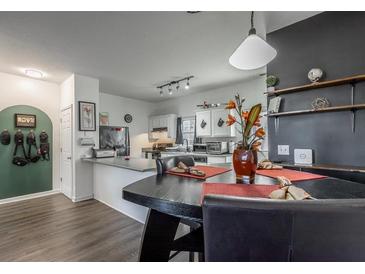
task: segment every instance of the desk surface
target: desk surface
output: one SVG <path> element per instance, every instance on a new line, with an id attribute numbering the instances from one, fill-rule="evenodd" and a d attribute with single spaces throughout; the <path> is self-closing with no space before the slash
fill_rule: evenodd
<path id="1" fill-rule="evenodd" d="M 131 202 L 171 215 L 201 221 L 202 217 L 201 199 L 202 183 L 206 181 L 209 182 L 235 183 L 235 174 L 233 170 L 232 171 L 209 178 L 206 180 L 195 179 L 172 175 L 157 175 L 146 178 L 136 182 L 128 186 L 123 189 L 123 198 Z M 342 199 L 365 198 L 365 184 L 357 183 L 345 180 L 328 177 L 328 178 L 316 180 L 308 180 L 294 183 L 295 185 L 304 189 L 314 197 L 318 199 Z M 255 184 L 277 184 L 276 180 L 264 176 L 256 175 Z"/>

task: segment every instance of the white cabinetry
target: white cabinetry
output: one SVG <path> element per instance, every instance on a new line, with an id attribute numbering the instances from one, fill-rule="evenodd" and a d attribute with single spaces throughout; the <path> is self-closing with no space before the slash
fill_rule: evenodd
<path id="1" fill-rule="evenodd" d="M 230 111 L 225 109 L 212 109 L 211 112 L 212 120 L 211 118 L 212 124 L 212 137 L 234 137 L 235 135 L 235 127 L 233 126 L 227 126 L 226 122 L 227 118 L 230 113 Z"/>
<path id="2" fill-rule="evenodd" d="M 229 113 L 234 114 L 228 110 L 224 109 L 211 109 L 213 110 L 208 110 L 196 112 L 197 137 L 235 137 L 235 127 L 233 126 L 228 127 L 226 124 L 227 117 Z"/>
<path id="3" fill-rule="evenodd" d="M 209 110 L 205 110 L 207 111 L 202 111 L 196 112 L 196 131 L 197 137 L 207 137 L 211 136 L 211 111 Z"/>
<path id="4" fill-rule="evenodd" d="M 153 130 L 157 130 L 164 131 L 167 133 L 167 137 L 170 138 L 174 139 L 176 138 L 177 120 L 177 115 L 175 114 L 167 114 L 169 115 L 165 115 L 151 116 L 149 120 L 149 130 L 150 134 Z"/>

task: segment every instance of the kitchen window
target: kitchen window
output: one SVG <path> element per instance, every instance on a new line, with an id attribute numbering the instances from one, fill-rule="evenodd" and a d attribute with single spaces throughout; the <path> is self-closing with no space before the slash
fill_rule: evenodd
<path id="1" fill-rule="evenodd" d="M 182 120 L 182 131 L 183 139 L 187 139 L 188 141 L 189 146 L 192 146 L 194 142 L 195 130 L 195 116 L 191 116 L 193 117 L 183 117 Z"/>

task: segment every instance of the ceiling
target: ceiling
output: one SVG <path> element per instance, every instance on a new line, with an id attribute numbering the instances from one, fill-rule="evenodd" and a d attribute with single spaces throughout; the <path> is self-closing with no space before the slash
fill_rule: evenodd
<path id="1" fill-rule="evenodd" d="M 44 72 L 46 81 L 60 83 L 73 73 L 99 78 L 102 92 L 151 101 L 159 101 L 172 97 L 167 95 L 161 98 L 155 86 L 190 75 L 194 75 L 189 92 L 199 92 L 256 77 L 265 70 L 241 71 L 229 65 L 228 58 L 247 34 L 249 27 L 249 12 L 244 11 L 226 12 L 204 12 L 192 14 L 180 11 L 178 12 L 0 12 L 0 71 L 22 75 L 25 68 L 35 68 Z M 259 33 L 270 32 L 319 13 L 317 12 L 258 12 L 255 22 Z M 188 93 L 182 90 L 171 96 L 181 96 Z"/>

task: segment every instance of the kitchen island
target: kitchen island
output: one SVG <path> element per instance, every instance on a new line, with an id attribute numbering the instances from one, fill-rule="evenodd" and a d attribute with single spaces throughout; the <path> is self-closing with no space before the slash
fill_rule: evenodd
<path id="1" fill-rule="evenodd" d="M 115 158 L 83 159 L 84 161 L 93 163 L 93 180 L 94 198 L 103 203 L 142 223 L 145 222 L 148 210 L 146 207 L 135 204 L 122 199 L 121 189 L 139 180 L 152 176 L 156 174 L 156 165 L 154 160 L 135 158 L 131 158 L 128 160 L 118 157 Z"/>

